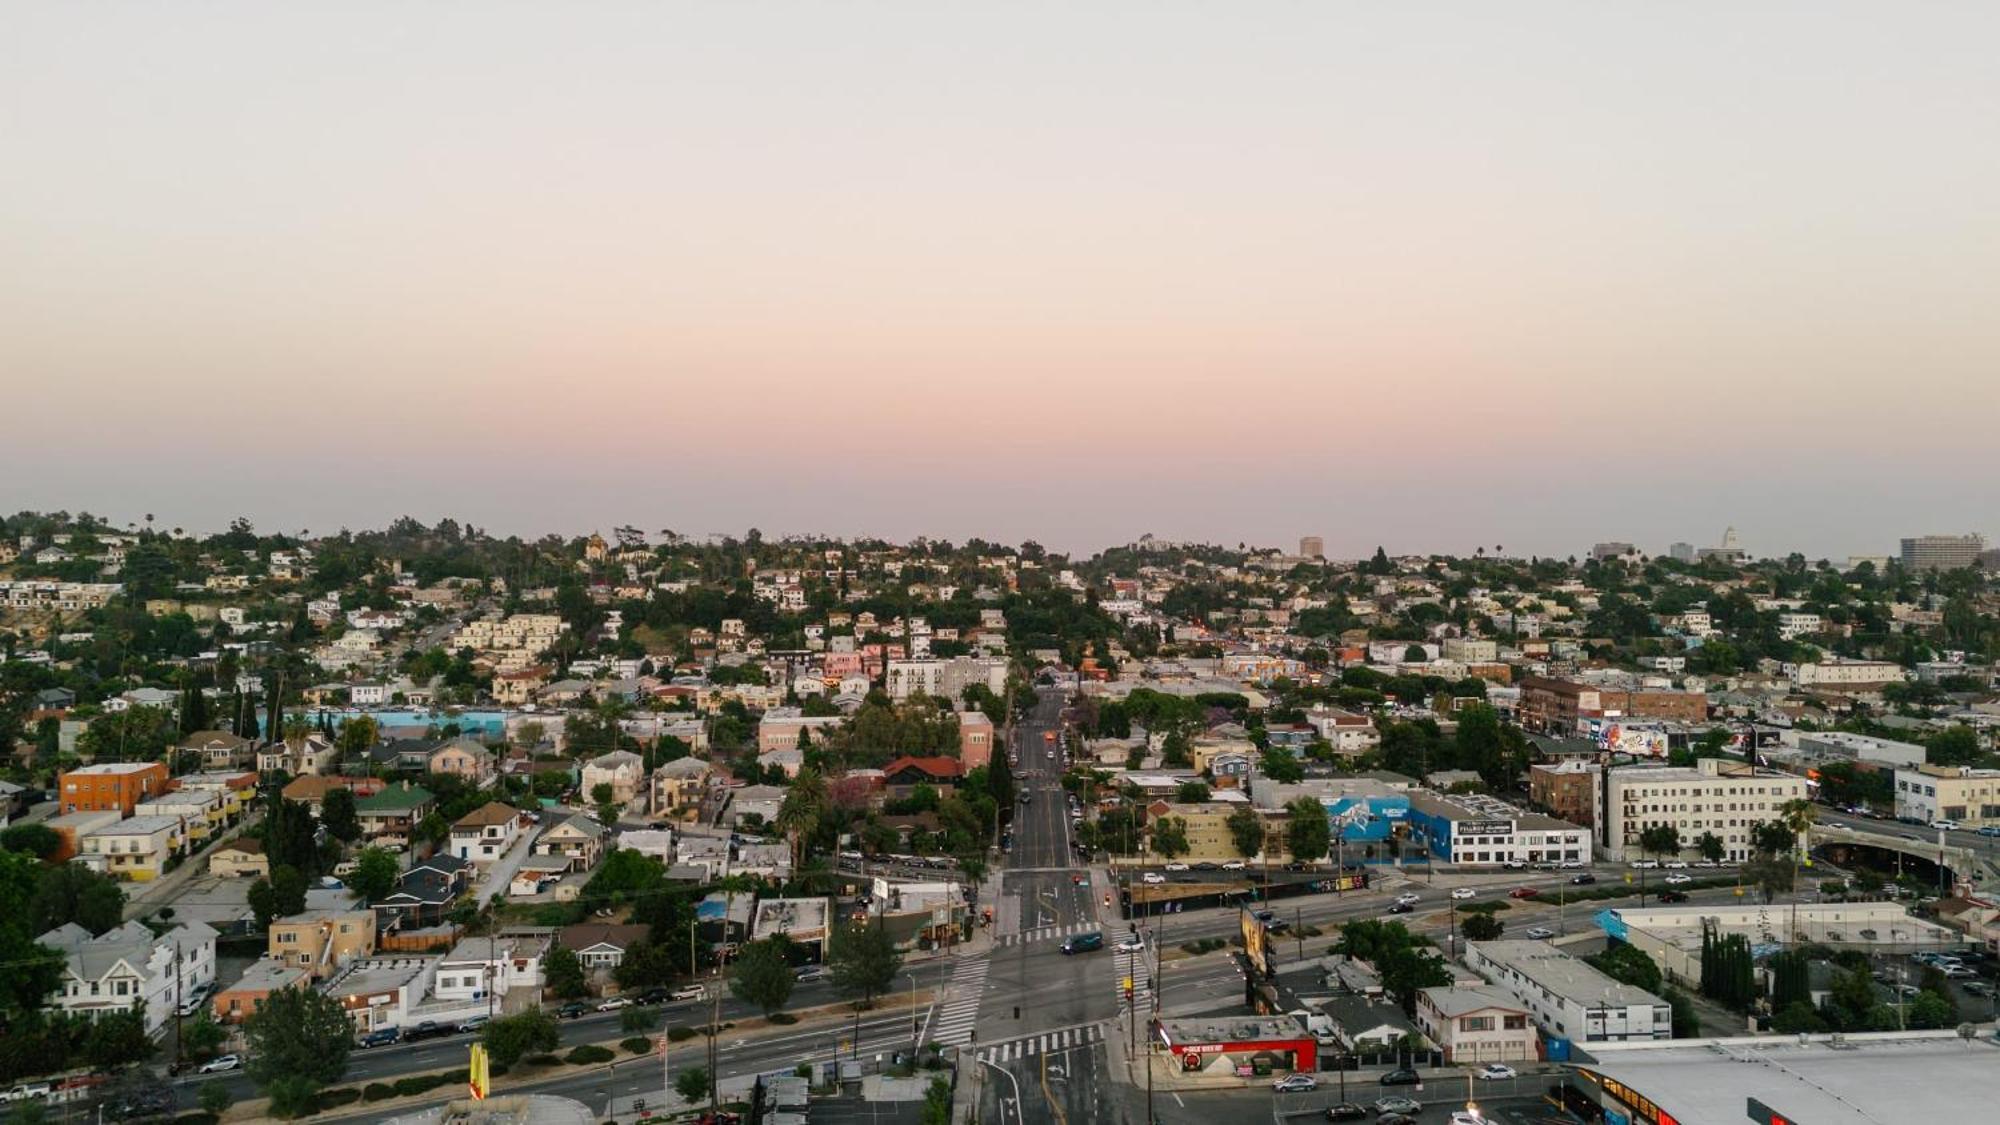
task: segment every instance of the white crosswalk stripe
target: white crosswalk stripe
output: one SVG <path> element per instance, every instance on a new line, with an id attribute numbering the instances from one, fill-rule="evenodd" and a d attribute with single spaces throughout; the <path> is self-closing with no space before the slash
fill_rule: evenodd
<path id="1" fill-rule="evenodd" d="M 1154 968 L 1150 954 L 1145 951 L 1131 951 L 1115 950 L 1117 974 L 1116 994 L 1122 1005 L 1125 996 L 1124 981 L 1129 977 L 1132 982 L 1134 1006 L 1142 1013 L 1149 1012 L 1152 1006 L 1153 986 L 1152 976 Z"/>
<path id="2" fill-rule="evenodd" d="M 1047 1054 L 1090 1046 L 1103 1040 L 1105 1034 L 1101 1024 L 1090 1024 L 1024 1037 L 1004 1043 L 980 1048 L 978 1058 L 985 1062 L 1002 1064 Z"/>
<path id="3" fill-rule="evenodd" d="M 945 1045 L 970 1043 L 977 1020 L 986 977 L 990 969 L 990 959 L 981 958 L 961 960 L 954 968 L 948 996 L 931 1027 L 930 1040 Z"/>
<path id="4" fill-rule="evenodd" d="M 1059 939 L 1100 929 L 1096 923 L 1084 922 L 1060 926 L 1039 927 L 1017 934 L 1003 934 L 994 939 L 995 945 L 1001 947 Z"/>

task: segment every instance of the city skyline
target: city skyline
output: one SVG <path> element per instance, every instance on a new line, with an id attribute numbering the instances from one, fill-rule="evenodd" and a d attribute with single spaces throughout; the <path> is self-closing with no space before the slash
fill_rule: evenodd
<path id="1" fill-rule="evenodd" d="M 0 196 L 0 367 L 18 420 L 0 450 L 0 507 L 166 513 L 187 526 L 362 527 L 449 515 L 505 534 L 641 526 L 1028 540 L 1079 553 L 1140 536 L 1285 545 L 1318 533 L 1334 556 L 1492 547 L 1567 557 L 1605 539 L 1707 545 L 1734 524 L 1754 553 L 1890 554 L 1904 535 L 1998 531 L 1986 486 L 2000 331 L 1985 307 L 2000 257 L 2000 152 L 1963 139 L 2000 105 L 2000 79 L 1984 56 L 2000 12 L 1942 6 L 1918 22 L 1863 4 L 1742 5 L 1720 23 L 1703 13 L 1551 2 L 1497 15 L 1487 6 L 1116 5 L 940 11 L 924 5 L 694 7 L 489 5 L 464 13 L 298 3 L 185 9 L 21 7 L 1 81 L 14 159 Z"/>

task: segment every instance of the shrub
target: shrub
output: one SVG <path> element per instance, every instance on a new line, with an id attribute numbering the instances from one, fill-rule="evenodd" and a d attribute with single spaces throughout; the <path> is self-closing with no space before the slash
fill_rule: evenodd
<path id="1" fill-rule="evenodd" d="M 621 1040 L 620 1047 L 631 1055 L 645 1055 L 653 1049 L 653 1040 L 643 1036 L 632 1036 Z"/>
<path id="2" fill-rule="evenodd" d="M 372 1102 L 386 1100 L 396 1095 L 394 1087 L 388 1084 L 377 1082 L 371 1082 L 363 1090 L 363 1101 Z"/>
<path id="3" fill-rule="evenodd" d="M 573 1065 L 588 1065 L 610 1061 L 616 1057 L 616 1052 L 594 1044 L 587 1044 L 576 1047 L 565 1057 L 565 1061 Z"/>
<path id="4" fill-rule="evenodd" d="M 670 1042 L 678 1043 L 695 1037 L 698 1033 L 697 1029 L 684 1025 L 678 1025 L 671 1028 L 668 1032 Z"/>
<path id="5" fill-rule="evenodd" d="M 769 1023 L 777 1025 L 791 1025 L 798 1023 L 798 1017 L 794 1014 L 787 1012 L 775 1012 L 766 1018 Z"/>
<path id="6" fill-rule="evenodd" d="M 344 1087 L 320 1092 L 317 1097 L 317 1104 L 320 1111 L 324 1111 L 353 1103 L 362 1097 L 362 1091 L 349 1087 Z"/>
<path id="7" fill-rule="evenodd" d="M 521 1065 L 537 1067 L 544 1067 L 560 1065 L 561 1061 L 554 1053 L 544 1053 L 535 1055 L 524 1060 Z"/>

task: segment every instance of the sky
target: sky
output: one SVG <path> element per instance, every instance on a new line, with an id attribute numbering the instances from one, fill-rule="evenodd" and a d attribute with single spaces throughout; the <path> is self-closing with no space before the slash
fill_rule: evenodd
<path id="1" fill-rule="evenodd" d="M 2000 530 L 1993 481 L 2000 402 L 1999 6 L 1979 3 L 1264 2 L 754 3 L 0 3 L 0 509 L 68 510 L 212 529 L 241 514 L 265 529 L 327 531 L 450 516 L 504 535 L 640 528 L 984 538 L 1086 552 L 1141 536 L 1286 545 L 1319 533 L 1333 555 L 1474 549 L 1578 555 L 1597 539 L 1712 544 L 1733 524 L 1753 554 L 1888 554 L 1902 534 Z"/>

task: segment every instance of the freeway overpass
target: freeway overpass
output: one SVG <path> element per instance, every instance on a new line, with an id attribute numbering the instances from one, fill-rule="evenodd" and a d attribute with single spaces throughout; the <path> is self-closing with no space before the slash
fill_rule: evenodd
<path id="1" fill-rule="evenodd" d="M 1813 826 L 1809 835 L 1814 852 L 1841 864 L 1856 849 L 1870 849 L 1918 859 L 1929 865 L 1948 870 L 1955 881 L 1980 889 L 2000 886 L 2000 865 L 1992 852 L 1982 848 L 1946 841 L 1947 833 L 1935 832 L 1929 840 L 1922 835 L 1929 830 L 1885 825 L 1883 829 L 1855 824 L 1821 823 Z"/>

